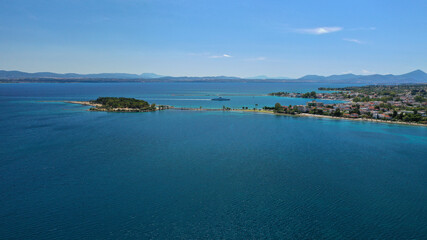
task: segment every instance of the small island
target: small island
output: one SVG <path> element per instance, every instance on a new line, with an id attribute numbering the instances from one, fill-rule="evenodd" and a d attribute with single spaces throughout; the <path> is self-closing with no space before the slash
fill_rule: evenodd
<path id="1" fill-rule="evenodd" d="M 150 112 L 160 110 L 169 109 L 170 106 L 161 105 L 157 106 L 154 103 L 150 104 L 146 101 L 133 98 L 115 97 L 100 97 L 95 100 L 87 101 L 66 101 L 69 103 L 82 104 L 80 105 L 93 106 L 88 111 L 94 111 L 117 112 Z"/>

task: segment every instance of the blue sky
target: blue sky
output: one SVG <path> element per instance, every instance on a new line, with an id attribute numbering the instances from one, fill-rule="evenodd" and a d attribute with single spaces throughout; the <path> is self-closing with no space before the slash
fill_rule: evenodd
<path id="1" fill-rule="evenodd" d="M 171 1 L 141 0 L 0 0 L 0 69 L 34 72 L 40 71 L 89 73 L 110 72 L 140 73 L 147 72 L 175 76 L 204 76 L 221 75 L 247 77 L 260 75 L 298 77 L 308 74 L 331 75 L 351 72 L 356 74 L 385 73 L 402 74 L 416 69 L 427 70 L 427 0 L 400 1 L 392 0 L 347 1 L 343 0 L 281 1 L 266 0 L 260 1 L 233 1 L 175 0 Z"/>

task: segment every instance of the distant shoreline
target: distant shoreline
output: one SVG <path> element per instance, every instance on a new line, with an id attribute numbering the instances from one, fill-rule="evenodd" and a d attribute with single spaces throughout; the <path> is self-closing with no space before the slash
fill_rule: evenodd
<path id="1" fill-rule="evenodd" d="M 311 114 L 307 113 L 294 114 L 278 113 L 272 111 L 260 109 L 252 110 L 254 109 L 234 109 L 226 110 L 217 108 L 213 109 L 205 108 L 200 108 L 170 107 L 169 109 L 175 110 L 186 111 L 213 111 L 234 112 L 251 113 L 276 115 L 296 117 L 325 118 L 339 120 L 346 120 L 364 122 L 383 123 L 392 124 L 396 124 L 414 126 L 420 126 L 427 127 L 427 125 L 418 123 L 406 122 L 391 121 L 375 119 L 353 118 L 336 117 L 332 116 Z M 62 101 L 66 103 L 77 104 L 85 106 L 89 106 L 96 107 L 100 105 L 98 104 L 92 103 L 88 101 Z M 133 112 L 131 111 L 103 111 L 106 112 Z M 89 111 L 94 111 L 92 110 L 86 110 Z"/>

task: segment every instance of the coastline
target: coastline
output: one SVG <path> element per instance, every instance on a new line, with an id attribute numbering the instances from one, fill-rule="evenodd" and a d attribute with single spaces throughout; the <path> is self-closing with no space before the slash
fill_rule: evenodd
<path id="1" fill-rule="evenodd" d="M 376 119 L 356 118 L 352 118 L 336 117 L 324 115 L 319 115 L 306 113 L 302 113 L 294 116 L 310 117 L 323 118 L 342 120 L 359 121 L 366 122 L 383 123 L 394 124 L 407 125 L 416 126 L 420 126 L 427 127 L 427 125 L 425 124 L 416 123 L 410 122 L 405 122 L 391 121 Z"/>
<path id="2" fill-rule="evenodd" d="M 102 104 L 94 103 L 87 101 L 63 101 L 66 103 L 77 104 L 86 106 L 90 106 L 93 107 L 87 110 L 87 111 L 106 112 L 150 112 L 155 110 L 141 110 L 133 108 L 114 108 L 110 110 L 105 108 L 102 108 L 103 105 Z"/>
<path id="3" fill-rule="evenodd" d="M 379 123 L 398 124 L 403 125 L 420 126 L 427 127 L 427 125 L 425 124 L 416 123 L 410 122 L 403 122 L 391 121 L 376 119 L 356 118 L 352 118 L 336 117 L 324 115 L 320 115 L 305 113 L 296 114 L 276 113 L 272 111 L 262 110 L 247 110 L 233 109 L 229 111 L 240 112 L 244 112 L 259 113 L 277 115 L 296 117 L 304 117 L 321 118 L 325 118 L 337 120 L 346 120 L 355 121 L 370 122 Z"/>
<path id="4" fill-rule="evenodd" d="M 87 106 L 99 107 L 103 105 L 100 104 L 92 103 L 88 101 L 63 101 L 66 103 L 78 104 L 82 105 Z"/>
<path id="5" fill-rule="evenodd" d="M 427 127 L 427 125 L 418 123 L 408 122 L 402 122 L 382 120 L 376 119 L 354 118 L 335 117 L 331 116 L 324 115 L 320 115 L 305 113 L 295 114 L 277 113 L 272 111 L 260 109 L 255 110 L 251 109 L 233 109 L 227 110 L 216 108 L 218 109 L 198 108 L 192 108 L 180 107 L 176 108 L 171 106 L 169 109 L 184 111 L 211 111 L 238 112 L 247 113 L 266 114 L 287 116 L 296 117 L 326 118 L 337 120 L 345 120 L 367 122 L 379 123 L 396 124 L 414 126 L 420 126 Z M 62 101 L 66 103 L 77 104 L 89 106 L 98 107 L 102 105 L 98 104 L 92 103 L 88 101 Z M 136 112 L 138 111 L 126 110 L 117 110 L 113 111 L 101 110 L 88 110 L 86 111 L 92 111 L 115 112 Z"/>

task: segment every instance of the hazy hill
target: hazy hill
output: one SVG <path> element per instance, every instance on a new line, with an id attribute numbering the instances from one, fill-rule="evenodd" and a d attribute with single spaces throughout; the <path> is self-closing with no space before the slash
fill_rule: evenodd
<path id="1" fill-rule="evenodd" d="M 35 78 L 101 78 L 105 79 L 109 78 L 114 79 L 137 79 L 144 78 L 148 79 L 166 77 L 152 73 L 145 73 L 138 75 L 139 74 L 117 73 L 109 73 L 87 74 L 66 73 L 64 74 L 48 72 L 44 72 L 30 73 L 18 71 L 8 71 L 0 70 L 0 79 L 12 79 Z"/>
<path id="2" fill-rule="evenodd" d="M 415 70 L 415 71 L 400 75 L 394 75 L 390 74 L 384 75 L 377 74 L 369 75 L 363 75 L 347 74 L 326 76 L 312 75 L 307 75 L 296 80 L 306 81 L 327 82 L 337 82 L 360 83 L 427 83 L 427 74 L 420 70 Z"/>
<path id="3" fill-rule="evenodd" d="M 290 79 L 292 78 L 284 77 L 271 77 L 264 75 L 258 75 L 260 76 L 249 77 L 245 79 L 260 79 L 258 80 L 267 79 L 267 80 L 274 79 L 278 79 L 276 80 L 285 79 Z"/>
<path id="4" fill-rule="evenodd" d="M 148 82 L 193 82 L 197 81 L 202 82 L 313 82 L 336 83 L 355 83 L 378 84 L 416 83 L 427 83 L 427 74 L 419 69 L 415 71 L 400 75 L 394 75 L 390 74 L 384 75 L 377 74 L 369 75 L 363 75 L 347 74 L 326 76 L 312 75 L 307 75 L 298 79 L 274 78 L 263 75 L 250 78 L 241 78 L 229 76 L 217 76 L 195 77 L 188 76 L 178 77 L 163 76 L 152 73 L 135 74 L 119 73 L 80 74 L 72 73 L 63 74 L 48 72 L 29 73 L 20 71 L 8 71 L 0 70 L 0 81 L 3 82 L 106 82 L 119 81 Z"/>

